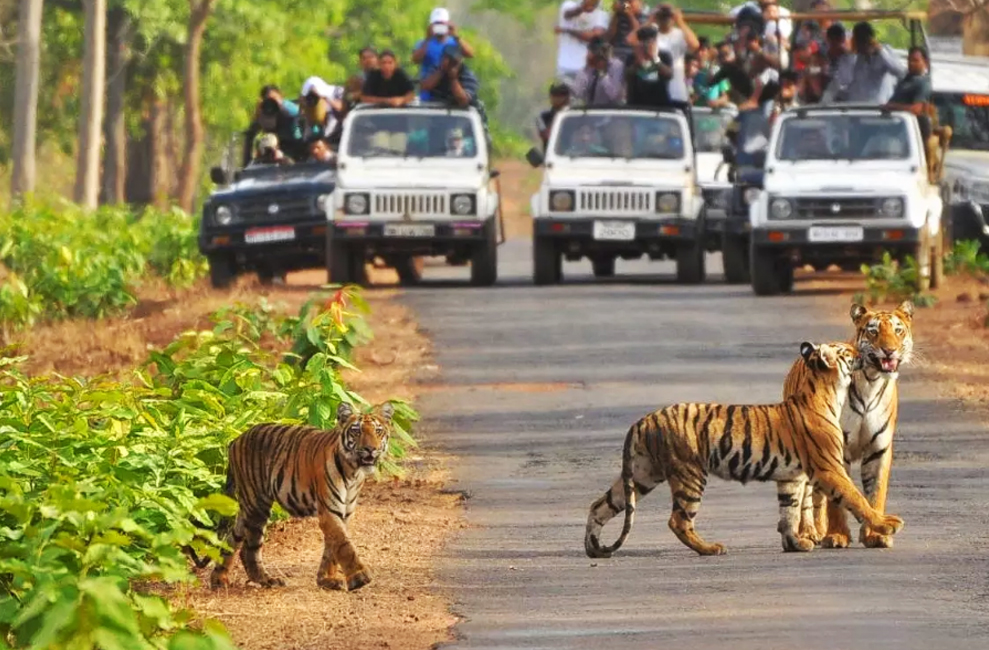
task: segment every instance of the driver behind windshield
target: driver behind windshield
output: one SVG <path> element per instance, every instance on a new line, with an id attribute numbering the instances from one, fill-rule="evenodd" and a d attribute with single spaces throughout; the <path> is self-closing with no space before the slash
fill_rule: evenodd
<path id="1" fill-rule="evenodd" d="M 265 85 L 260 92 L 260 97 L 255 109 L 254 117 L 244 136 L 242 165 L 246 166 L 251 160 L 255 141 L 259 133 L 272 134 L 281 142 L 282 147 L 292 155 L 301 157 L 305 149 L 300 122 L 300 110 L 297 104 L 284 98 L 277 85 Z"/>
<path id="2" fill-rule="evenodd" d="M 288 165 L 294 162 L 291 158 L 285 155 L 279 148 L 279 143 L 277 138 L 274 134 L 268 133 L 261 137 L 258 144 L 256 157 L 250 162 L 250 166 L 268 164 Z"/>
<path id="3" fill-rule="evenodd" d="M 310 141 L 308 150 L 309 152 L 309 159 L 316 162 L 332 162 L 335 158 L 335 154 L 329 147 L 324 139 L 316 138 Z"/>
<path id="4" fill-rule="evenodd" d="M 564 155 L 577 157 L 586 156 L 606 155 L 608 153 L 607 149 L 600 144 L 598 133 L 592 124 L 585 123 L 580 125 L 572 137 L 569 146 Z"/>

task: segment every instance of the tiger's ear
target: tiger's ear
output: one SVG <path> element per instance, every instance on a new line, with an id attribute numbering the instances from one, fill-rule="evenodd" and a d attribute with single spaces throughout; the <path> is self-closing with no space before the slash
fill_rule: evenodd
<path id="1" fill-rule="evenodd" d="M 858 325 L 859 321 L 865 317 L 868 313 L 868 309 L 860 304 L 856 303 L 851 306 L 850 312 L 850 316 L 854 324 Z"/>
<path id="2" fill-rule="evenodd" d="M 341 402 L 338 406 L 337 413 L 337 420 L 340 425 L 344 424 L 353 414 L 353 409 L 351 405 L 345 402 Z"/>
<path id="3" fill-rule="evenodd" d="M 914 304 L 908 300 L 903 302 L 898 306 L 896 311 L 900 313 L 905 316 L 907 320 L 912 320 L 912 316 L 914 315 Z"/>
<path id="4" fill-rule="evenodd" d="M 394 405 L 390 402 L 385 402 L 377 408 L 379 413 L 385 420 L 390 422 L 392 420 L 394 413 Z"/>
<path id="5" fill-rule="evenodd" d="M 811 343 L 806 341 L 801 343 L 800 348 L 800 353 L 805 362 L 809 362 L 811 357 L 816 350 L 816 347 Z"/>

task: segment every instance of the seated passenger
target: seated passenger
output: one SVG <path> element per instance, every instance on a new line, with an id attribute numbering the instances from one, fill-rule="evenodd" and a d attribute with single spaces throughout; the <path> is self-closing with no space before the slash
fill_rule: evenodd
<path id="1" fill-rule="evenodd" d="M 906 75 L 906 70 L 889 47 L 878 43 L 872 26 L 866 22 L 859 22 L 853 27 L 852 40 L 855 57 L 847 54 L 840 58 L 837 70 L 834 71 L 823 101 L 827 103 L 846 102 L 854 103 L 883 104 L 887 103 L 892 95 L 895 83 Z"/>
<path id="2" fill-rule="evenodd" d="M 443 53 L 438 66 L 431 74 L 422 80 L 421 89 L 428 92 L 432 100 L 454 104 L 461 107 L 471 105 L 478 107 L 480 103 L 478 96 L 479 86 L 477 78 L 463 62 L 463 53 L 457 45 L 449 45 L 443 49 Z"/>
<path id="3" fill-rule="evenodd" d="M 467 157 L 471 155 L 468 151 L 464 140 L 462 128 L 454 128 L 447 134 L 446 143 L 446 157 Z"/>
<path id="4" fill-rule="evenodd" d="M 260 98 L 256 107 L 253 121 L 245 133 L 242 165 L 246 165 L 251 161 L 255 141 L 259 133 L 268 133 L 275 134 L 285 147 L 297 155 L 305 147 L 299 118 L 300 114 L 299 106 L 294 102 L 284 99 L 277 85 L 266 85 L 261 89 Z"/>
<path id="5" fill-rule="evenodd" d="M 549 91 L 551 109 L 542 112 L 537 116 L 536 126 L 537 132 L 543 144 L 544 153 L 547 150 L 549 137 L 553 122 L 558 112 L 562 110 L 569 105 L 570 99 L 570 89 L 565 83 L 559 82 L 552 84 Z"/>
<path id="6" fill-rule="evenodd" d="M 408 105 L 414 98 L 414 85 L 402 68 L 398 66 L 394 52 L 390 50 L 383 50 L 379 56 L 379 68 L 369 72 L 362 89 L 362 102 L 372 104 L 381 104 L 396 107 Z"/>
<path id="7" fill-rule="evenodd" d="M 600 144 L 599 135 L 592 125 L 586 123 L 581 125 L 573 135 L 571 141 L 564 154 L 568 156 L 590 156 L 606 154 L 608 153 L 607 149 Z"/>
<path id="8" fill-rule="evenodd" d="M 433 91 L 425 87 L 425 80 L 431 76 L 440 65 L 441 61 L 448 46 L 453 45 L 457 46 L 462 54 L 461 58 L 474 58 L 474 49 L 457 32 L 456 26 L 451 22 L 448 10 L 444 8 L 435 8 L 431 13 L 427 30 L 426 38 L 416 43 L 412 55 L 412 61 L 420 66 L 419 78 L 421 82 L 420 91 L 420 99 L 424 101 L 434 100 L 445 101 L 434 96 Z"/>
<path id="9" fill-rule="evenodd" d="M 928 72 L 929 62 L 926 50 L 917 46 L 909 48 L 908 57 L 908 74 L 898 82 L 889 101 L 886 105 L 888 109 L 906 111 L 918 116 L 924 115 L 927 111 L 932 95 L 931 81 Z"/>
<path id="10" fill-rule="evenodd" d="M 628 106 L 655 107 L 672 106 L 669 90 L 669 84 L 673 74 L 673 59 L 668 52 L 658 50 L 657 29 L 650 25 L 640 28 L 637 32 L 638 45 L 634 48 L 633 57 L 626 71 L 627 101 Z"/>
<path id="11" fill-rule="evenodd" d="M 589 42 L 585 68 L 577 76 L 574 86 L 574 98 L 584 106 L 606 106 L 619 104 L 625 100 L 624 64 L 612 55 L 611 47 L 602 39 L 598 38 Z"/>
<path id="12" fill-rule="evenodd" d="M 325 140 L 321 138 L 314 138 L 309 143 L 309 160 L 316 162 L 332 162 L 335 158 L 335 154 L 331 150 Z"/>
<path id="13" fill-rule="evenodd" d="M 827 142 L 824 131 L 818 128 L 802 129 L 802 137 L 799 137 L 793 145 L 791 158 L 799 160 L 802 159 L 824 159 L 833 157 L 833 153 Z"/>
<path id="14" fill-rule="evenodd" d="M 694 106 L 707 106 L 713 108 L 729 105 L 728 91 L 731 86 L 727 80 L 722 80 L 713 85 L 712 80 L 719 70 L 719 54 L 722 44 L 712 45 L 705 36 L 699 39 L 701 46 L 698 52 L 700 68 L 694 77 L 693 82 L 695 97 Z"/>
<path id="15" fill-rule="evenodd" d="M 283 153 L 279 148 L 278 137 L 271 133 L 267 133 L 260 138 L 257 149 L 256 155 L 249 165 L 251 166 L 273 164 L 284 165 L 292 164 L 294 161 Z"/>

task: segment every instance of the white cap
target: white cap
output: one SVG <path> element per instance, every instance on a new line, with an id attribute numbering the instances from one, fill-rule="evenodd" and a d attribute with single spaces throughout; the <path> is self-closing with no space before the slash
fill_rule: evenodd
<path id="1" fill-rule="evenodd" d="M 304 83 L 300 94 L 303 96 L 307 95 L 313 90 L 318 95 L 329 100 L 333 100 L 341 98 L 344 93 L 344 89 L 339 86 L 331 85 L 319 77 L 315 76 L 308 78 Z"/>
<path id="2" fill-rule="evenodd" d="M 445 23 L 449 22 L 450 18 L 449 11 L 444 8 L 436 8 L 431 12 L 429 20 L 430 24 L 439 23 Z"/>

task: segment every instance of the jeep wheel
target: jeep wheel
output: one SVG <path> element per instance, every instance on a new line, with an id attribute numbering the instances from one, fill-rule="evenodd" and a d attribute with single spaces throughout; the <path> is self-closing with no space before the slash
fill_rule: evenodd
<path id="1" fill-rule="evenodd" d="M 749 249 L 745 238 L 725 232 L 722 232 L 722 252 L 724 276 L 727 284 L 746 284 L 751 283 L 749 255 Z"/>
<path id="2" fill-rule="evenodd" d="M 475 286 L 493 286 L 497 279 L 497 241 L 495 223 L 492 219 L 484 228 L 484 240 L 473 251 L 471 258 L 471 284 Z"/>
<path id="3" fill-rule="evenodd" d="M 561 283 L 562 278 L 562 258 L 554 240 L 534 235 L 533 244 L 534 284 L 539 285 L 548 285 Z"/>
<path id="4" fill-rule="evenodd" d="M 781 258 L 770 249 L 762 248 L 750 245 L 750 270 L 752 286 L 755 294 L 761 296 L 772 296 L 791 291 L 793 286 L 793 270 L 791 265 L 785 260 Z"/>
<path id="5" fill-rule="evenodd" d="M 691 242 L 681 242 L 676 248 L 676 279 L 679 284 L 699 284 L 704 282 L 705 276 L 705 249 L 700 240 Z"/>
<path id="6" fill-rule="evenodd" d="M 354 246 L 336 241 L 329 235 L 327 241 L 327 262 L 328 282 L 336 284 L 355 284 L 362 285 L 367 283 L 364 248 L 358 245 Z"/>
<path id="7" fill-rule="evenodd" d="M 614 257 L 599 257 L 592 259 L 592 265 L 593 273 L 596 278 L 614 277 L 616 261 Z"/>
<path id="8" fill-rule="evenodd" d="M 421 280 L 423 265 L 423 261 L 421 257 L 405 256 L 401 256 L 395 259 L 395 269 L 398 275 L 400 283 L 404 285 L 417 285 Z"/>
<path id="9" fill-rule="evenodd" d="M 932 253 L 931 240 L 928 229 L 928 225 L 925 223 L 921 230 L 918 242 L 914 250 L 914 257 L 916 262 L 917 272 L 917 278 L 915 288 L 918 293 L 929 291 L 932 285 Z"/>
<path id="10" fill-rule="evenodd" d="M 272 267 L 265 265 L 257 269 L 257 276 L 260 283 L 265 286 L 271 285 L 278 281 L 283 285 L 285 282 L 285 273 Z"/>
<path id="11" fill-rule="evenodd" d="M 223 289 L 229 287 L 236 278 L 237 274 L 237 269 L 234 261 L 229 255 L 213 254 L 207 256 L 209 266 L 211 286 L 217 289 Z"/>

